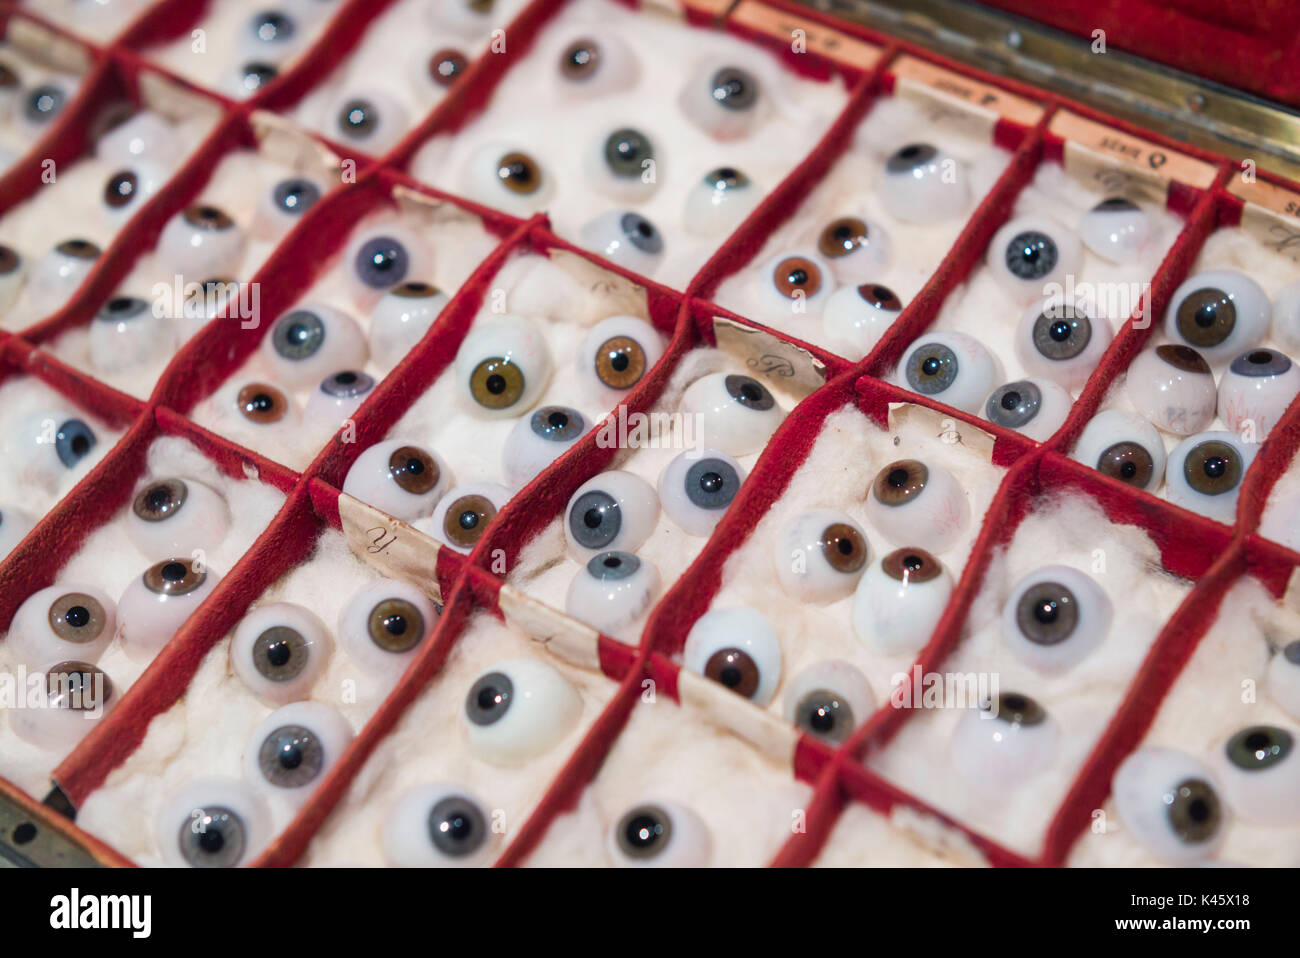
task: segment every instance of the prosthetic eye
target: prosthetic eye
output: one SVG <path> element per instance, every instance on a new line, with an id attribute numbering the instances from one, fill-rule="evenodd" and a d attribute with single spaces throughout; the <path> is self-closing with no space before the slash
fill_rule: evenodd
<path id="1" fill-rule="evenodd" d="M 852 608 L 852 627 L 857 638 L 873 651 L 889 656 L 914 654 L 926 645 L 945 608 L 953 587 L 952 577 L 939 561 L 927 551 L 914 547 L 904 547 L 886 555 L 871 565 L 862 576 L 855 591 Z"/>
<path id="2" fill-rule="evenodd" d="M 1259 344 L 1267 334 L 1271 320 L 1272 306 L 1260 285 L 1245 274 L 1231 270 L 1214 270 L 1196 274 L 1185 281 L 1175 291 L 1165 316 L 1165 334 L 1171 342 L 1195 348 L 1211 365 L 1223 363 Z"/>
<path id="3" fill-rule="evenodd" d="M 260 701 L 273 707 L 308 698 L 315 683 L 324 672 L 333 648 L 333 640 L 320 618 L 307 608 L 286 602 L 259 605 L 241 620 L 230 646 L 230 660 L 235 673 Z"/>
<path id="4" fill-rule="evenodd" d="M 1148 421 L 1159 428 L 1177 435 L 1188 435 L 1206 429 L 1214 420 L 1217 400 L 1214 378 L 1209 365 L 1202 356 L 1189 346 L 1165 344 L 1143 352 L 1131 363 L 1126 379 L 1126 392 L 1135 409 Z"/>
<path id="5" fill-rule="evenodd" d="M 944 331 L 924 334 L 907 351 L 900 362 L 897 377 L 900 385 L 968 413 L 979 414 L 987 397 L 1000 379 L 1001 371 L 997 361 L 978 339 L 960 332 Z"/>
<path id="6" fill-rule="evenodd" d="M 683 660 L 686 668 L 720 684 L 760 706 L 770 703 L 780 680 L 782 657 L 780 644 L 775 631 L 763 615 L 751 607 L 735 606 L 711 610 L 700 618 L 690 630 L 684 647 Z"/>
<path id="7" fill-rule="evenodd" d="M 648 482 L 633 473 L 615 470 L 599 474 L 578 488 L 570 499 L 565 512 L 564 528 L 569 554 L 575 560 L 584 564 L 597 555 L 609 551 L 634 552 L 649 538 L 659 518 L 660 502 L 655 490 Z"/>
<path id="8" fill-rule="evenodd" d="M 518 766 L 554 747 L 574 729 L 582 713 L 582 699 L 571 684 L 551 666 L 533 659 L 517 658 L 496 663 L 491 669 L 478 677 L 467 692 L 461 718 L 471 749 L 483 760 L 498 766 Z"/>
<path id="9" fill-rule="evenodd" d="M 1220 787 L 1207 767 L 1192 757 L 1174 749 L 1146 746 L 1129 755 L 1119 767 L 1112 783 L 1112 792 L 1117 812 L 1124 826 L 1143 847 L 1164 864 L 1175 865 L 1193 864 L 1213 856 L 1225 838 L 1229 816 Z"/>
<path id="10" fill-rule="evenodd" d="M 653 564 L 630 553 L 611 551 L 596 555 L 580 568 L 571 582 L 566 597 L 565 609 L 568 614 L 605 634 L 618 638 L 626 638 L 626 627 L 638 620 L 649 607 L 659 589 L 660 579 L 658 571 Z"/>
<path id="11" fill-rule="evenodd" d="M 872 525 L 896 545 L 920 540 L 935 552 L 945 552 L 955 546 L 970 524 L 970 508 L 963 490 L 949 471 L 941 466 L 915 459 L 904 459 L 888 464 L 877 473 L 867 496 L 867 513 Z"/>
<path id="12" fill-rule="evenodd" d="M 746 478 L 746 471 L 734 458 L 716 449 L 705 448 L 700 450 L 688 450 L 675 457 L 661 473 L 658 482 L 658 496 L 665 512 L 672 521 L 688 534 L 703 537 L 709 535 L 728 509 Z"/>
<path id="13" fill-rule="evenodd" d="M 1143 418 L 1121 410 L 1114 409 L 1101 412 L 1085 427 L 1072 453 L 1073 458 L 1110 477 L 1140 489 L 1153 492 L 1159 487 L 1166 471 L 1166 453 L 1162 439 L 1153 426 Z"/>
<path id="14" fill-rule="evenodd" d="M 784 525 L 774 541 L 773 562 L 781 585 L 787 595 L 800 601 L 824 604 L 843 598 L 853 592 L 870 558 L 870 550 L 866 534 L 858 523 L 844 513 L 829 509 L 817 509 L 796 515 Z"/>

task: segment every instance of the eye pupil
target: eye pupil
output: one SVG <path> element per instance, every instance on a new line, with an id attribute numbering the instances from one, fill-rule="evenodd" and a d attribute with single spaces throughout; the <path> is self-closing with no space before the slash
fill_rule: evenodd
<path id="1" fill-rule="evenodd" d="M 583 515 L 583 522 L 586 527 L 590 529 L 595 529 L 599 527 L 602 521 L 602 513 L 599 509 L 593 508 L 586 511 Z"/>
<path id="2" fill-rule="evenodd" d="M 1260 365 L 1266 365 L 1273 361 L 1273 355 L 1270 351 L 1264 350 L 1258 350 L 1249 354 L 1248 361 L 1253 364 Z"/>
<path id="3" fill-rule="evenodd" d="M 383 619 L 383 628 L 393 636 L 401 636 L 407 631 L 407 622 L 404 616 L 398 615 L 391 615 Z"/>
<path id="4" fill-rule="evenodd" d="M 701 489 L 707 493 L 716 493 L 721 490 L 724 483 L 722 476 L 715 472 L 707 472 L 700 477 L 699 484 Z"/>
<path id="5" fill-rule="evenodd" d="M 756 384 L 748 383 L 742 386 L 740 391 L 744 399 L 750 403 L 756 403 L 763 398 L 763 394 Z"/>
<path id="6" fill-rule="evenodd" d="M 741 670 L 735 666 L 727 666 L 720 671 L 719 676 L 719 681 L 724 685 L 730 688 L 734 688 L 740 684 L 743 678 Z"/>
<path id="7" fill-rule="evenodd" d="M 622 564 L 621 559 L 616 556 L 611 555 L 606 557 L 603 562 L 604 566 L 611 569 L 619 568 Z"/>
<path id="8" fill-rule="evenodd" d="M 1071 333 L 1071 324 L 1065 320 L 1060 320 L 1052 324 L 1049 334 L 1056 342 L 1062 342 L 1068 339 Z"/>
<path id="9" fill-rule="evenodd" d="M 887 481 L 893 488 L 902 488 L 907 485 L 908 479 L 908 473 L 906 469 L 899 468 L 893 470 L 888 474 Z"/>
<path id="10" fill-rule="evenodd" d="M 1002 704 L 1013 712 L 1020 712 L 1026 707 L 1026 699 L 1020 695 L 1013 693 L 1003 696 Z"/>
<path id="11" fill-rule="evenodd" d="M 1219 478 L 1224 475 L 1228 467 L 1228 461 L 1222 457 L 1214 456 L 1206 459 L 1203 466 L 1203 469 L 1208 478 Z"/>
<path id="12" fill-rule="evenodd" d="M 499 395 L 503 393 L 507 387 L 506 379 L 499 374 L 490 374 L 485 381 L 485 387 L 492 395 Z"/>
<path id="13" fill-rule="evenodd" d="M 277 641 L 268 646 L 266 652 L 267 661 L 273 666 L 278 668 L 282 667 L 288 663 L 292 654 L 290 646 L 287 642 Z"/>
<path id="14" fill-rule="evenodd" d="M 854 545 L 848 538 L 841 538 L 836 544 L 836 548 L 841 554 L 846 556 L 851 554 L 854 550 Z"/>
<path id="15" fill-rule="evenodd" d="M 1194 322 L 1199 326 L 1203 328 L 1210 328 L 1216 323 L 1216 308 L 1215 304 L 1211 302 L 1204 305 L 1194 313 Z"/>
<path id="16" fill-rule="evenodd" d="M 1126 479 L 1131 479 L 1136 475 L 1138 468 L 1136 464 L 1131 460 L 1123 463 L 1119 468 L 1120 475 Z"/>
<path id="17" fill-rule="evenodd" d="M 565 413 L 557 411 L 551 413 L 548 417 L 547 421 L 550 426 L 558 429 L 567 426 L 569 419 Z"/>
<path id="18" fill-rule="evenodd" d="M 460 526 L 466 530 L 472 530 L 477 526 L 479 519 L 478 514 L 472 510 L 466 510 L 461 513 L 458 519 Z"/>
<path id="19" fill-rule="evenodd" d="M 1004 394 L 1001 400 L 1001 407 L 1009 411 L 1015 409 L 1020 405 L 1021 397 L 1019 392 L 1011 391 Z"/>
<path id="20" fill-rule="evenodd" d="M 502 704 L 504 697 L 500 691 L 493 687 L 489 686 L 480 690 L 478 697 L 478 701 L 479 707 L 485 710 L 490 710 Z"/>
<path id="21" fill-rule="evenodd" d="M 928 375 L 936 375 L 940 370 L 942 365 L 941 360 L 936 357 L 929 357 L 922 362 L 921 367 L 924 373 Z"/>
<path id="22" fill-rule="evenodd" d="M 1212 817 L 1213 811 L 1210 805 L 1202 798 L 1197 797 L 1191 800 L 1187 806 L 1187 813 L 1189 818 L 1194 822 L 1200 824 Z"/>
<path id="23" fill-rule="evenodd" d="M 787 275 L 787 282 L 793 286 L 802 286 L 807 284 L 808 280 L 808 275 L 806 271 L 802 269 L 794 269 Z"/>
<path id="24" fill-rule="evenodd" d="M 213 827 L 213 823 L 208 823 L 198 838 L 198 843 L 203 851 L 212 854 L 220 852 L 224 846 L 225 840 L 219 827 Z"/>
<path id="25" fill-rule="evenodd" d="M 78 605 L 70 608 L 65 612 L 64 617 L 65 621 L 71 626 L 75 628 L 80 628 L 85 626 L 90 619 L 90 612 L 83 606 Z"/>
<path id="26" fill-rule="evenodd" d="M 1057 600 L 1044 600 L 1035 610 L 1034 614 L 1037 620 L 1044 624 L 1049 624 L 1055 621 L 1058 617 L 1059 612 Z"/>
<path id="27" fill-rule="evenodd" d="M 914 572 L 923 567 L 924 561 L 921 557 L 914 555 L 908 555 L 902 561 L 902 566 L 910 572 Z"/>
<path id="28" fill-rule="evenodd" d="M 631 360 L 627 353 L 622 351 L 610 353 L 609 364 L 615 371 L 622 372 L 626 371 L 630 364 Z"/>
<path id="29" fill-rule="evenodd" d="M 303 754 L 301 749 L 295 742 L 286 742 L 279 753 L 278 762 L 283 769 L 290 770 L 295 769 L 301 765 L 303 758 Z"/>
<path id="30" fill-rule="evenodd" d="M 179 562 L 169 562 L 164 565 L 160 571 L 162 578 L 171 582 L 177 582 L 184 579 L 188 571 L 185 565 Z"/>

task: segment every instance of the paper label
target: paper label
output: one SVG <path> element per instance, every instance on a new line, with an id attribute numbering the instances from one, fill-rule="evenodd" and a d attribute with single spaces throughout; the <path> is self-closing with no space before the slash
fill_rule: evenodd
<path id="1" fill-rule="evenodd" d="M 878 61 L 882 52 L 879 47 L 823 25 L 750 0 L 742 0 L 733 11 L 729 20 L 766 35 L 777 38 L 791 45 L 794 52 L 813 52 L 842 64 L 862 70 L 870 70 Z"/>
<path id="2" fill-rule="evenodd" d="M 995 439 L 993 435 L 973 425 L 918 404 L 910 403 L 889 403 L 889 429 L 893 433 L 907 425 L 915 424 L 946 444 L 959 445 L 973 450 L 986 460 L 991 460 Z"/>
<path id="3" fill-rule="evenodd" d="M 699 711 L 714 723 L 733 732 L 752 744 L 775 762 L 792 768 L 799 735 L 795 727 L 745 700 L 720 684 L 683 668 L 678 677 L 678 691 L 682 706 Z"/>
<path id="4" fill-rule="evenodd" d="M 596 671 L 600 671 L 598 631 L 507 585 L 503 585 L 499 591 L 498 602 L 507 622 L 516 627 L 563 660 L 579 667 Z"/>
<path id="5" fill-rule="evenodd" d="M 51 31 L 43 25 L 18 17 L 11 17 L 7 23 L 5 40 L 26 55 L 42 64 L 62 72 L 84 75 L 90 70 L 91 60 L 86 49 L 73 41 Z"/>
<path id="6" fill-rule="evenodd" d="M 344 493 L 339 493 L 338 505 L 342 529 L 353 553 L 387 577 L 410 582 L 436 601 L 441 602 L 442 598 L 436 574 L 436 561 L 441 544 L 406 523 Z"/>
<path id="7" fill-rule="evenodd" d="M 975 114 L 984 126 L 991 127 L 1000 117 L 1031 127 L 1040 120 L 1045 109 L 1037 103 L 911 56 L 903 55 L 889 65 L 889 69 L 898 80 L 898 91 L 906 95 L 918 95 L 936 99 L 947 105 Z"/>
<path id="8" fill-rule="evenodd" d="M 826 383 L 827 369 L 824 363 L 806 350 L 789 343 L 765 330 L 745 326 L 729 319 L 715 316 L 713 325 L 717 346 L 744 362 L 752 376 L 766 381 L 770 385 L 802 399 Z"/>
<path id="9" fill-rule="evenodd" d="M 338 181 L 341 164 L 340 158 L 326 146 L 303 132 L 293 121 L 268 111 L 256 110 L 250 115 L 250 122 L 259 141 L 259 151 L 270 159 L 309 175 L 314 175 L 328 186 Z"/>
<path id="10" fill-rule="evenodd" d="M 1300 194 L 1276 185 L 1259 181 L 1247 183 L 1236 177 L 1228 184 L 1228 191 L 1244 201 L 1240 228 L 1251 234 L 1270 250 L 1289 257 L 1294 262 L 1300 262 Z"/>
<path id="11" fill-rule="evenodd" d="M 1060 111 L 1049 122 L 1049 131 L 1065 141 L 1065 164 L 1067 169 L 1086 178 L 1102 178 L 1107 170 L 1117 170 L 1165 186 L 1172 180 L 1201 189 L 1209 188 L 1217 173 L 1215 166 L 1066 111 Z"/>

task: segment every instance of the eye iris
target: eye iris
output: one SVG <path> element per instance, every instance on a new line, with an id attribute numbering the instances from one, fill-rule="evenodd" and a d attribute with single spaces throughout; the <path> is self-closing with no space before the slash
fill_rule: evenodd
<path id="1" fill-rule="evenodd" d="M 1257 349 L 1236 358 L 1231 364 L 1230 368 L 1233 373 L 1249 377 L 1268 377 L 1281 375 L 1287 372 L 1292 364 L 1290 359 L 1283 354 L 1269 349 Z"/>
<path id="2" fill-rule="evenodd" d="M 436 461 L 425 451 L 413 446 L 402 446 L 392 452 L 388 464 L 389 476 L 400 488 L 414 495 L 422 495 L 433 489 L 440 480 L 440 470 Z"/>
<path id="3" fill-rule="evenodd" d="M 810 692 L 801 699 L 796 711 L 799 726 L 815 736 L 831 742 L 839 743 L 847 739 L 855 724 L 851 706 L 832 690 L 818 689 Z"/>
<path id="4" fill-rule="evenodd" d="M 559 442 L 566 442 L 576 438 L 586 431 L 585 419 L 578 411 L 567 407 L 555 406 L 546 406 L 532 413 L 530 424 L 532 432 L 544 440 Z"/>
<path id="5" fill-rule="evenodd" d="M 595 490 L 585 493 L 576 500 L 569 514 L 569 529 L 576 542 L 587 549 L 598 549 L 608 545 L 617 537 L 622 527 L 621 509 L 618 502 L 610 494 Z"/>
<path id="6" fill-rule="evenodd" d="M 1035 700 L 1020 693 L 1011 692 L 999 694 L 995 718 L 1015 726 L 1034 726 L 1046 721 L 1047 714 Z"/>
<path id="7" fill-rule="evenodd" d="M 903 505 L 921 494 L 928 484 L 929 470 L 925 464 L 916 460 L 900 460 L 886 466 L 877 474 L 872 486 L 873 495 L 882 505 L 895 506 Z"/>
<path id="8" fill-rule="evenodd" d="M 133 503 L 133 513 L 139 518 L 147 522 L 158 522 L 172 517 L 184 506 L 188 493 L 188 488 L 181 479 L 168 479 L 144 488 L 136 497 Z"/>
<path id="9" fill-rule="evenodd" d="M 68 468 L 74 468 L 91 450 L 97 442 L 94 432 L 80 419 L 71 419 L 60 425 L 55 437 L 55 451 L 61 463 Z"/>
<path id="10" fill-rule="evenodd" d="M 648 805 L 632 809 L 624 815 L 615 830 L 620 850 L 631 859 L 649 859 L 662 854 L 670 844 L 673 832 L 671 818 L 663 808 Z"/>
<path id="11" fill-rule="evenodd" d="M 216 806 L 203 808 L 199 817 L 188 818 L 181 823 L 178 832 L 179 849 L 184 860 L 193 867 L 230 867 L 236 865 L 242 857 L 245 843 L 245 829 L 241 818 L 229 808 Z"/>
<path id="12" fill-rule="evenodd" d="M 890 173 L 909 173 L 920 170 L 933 161 L 937 155 L 936 149 L 928 144 L 908 144 L 896 151 L 888 160 L 886 164 L 886 170 Z"/>
<path id="13" fill-rule="evenodd" d="M 273 343 L 278 355 L 293 362 L 308 359 L 315 355 L 323 346 L 327 335 L 325 326 L 320 317 L 310 311 L 300 310 L 289 314 L 277 324 L 273 334 Z"/>
<path id="14" fill-rule="evenodd" d="M 595 359 L 595 368 L 598 378 L 607 386 L 617 389 L 629 389 L 639 381 L 646 369 L 646 355 L 642 346 L 634 339 L 624 336 L 617 336 L 606 340 L 597 351 Z"/>
<path id="15" fill-rule="evenodd" d="M 588 573 L 595 579 L 603 581 L 612 581 L 631 577 L 640 569 L 640 559 L 629 553 L 617 551 L 610 551 L 593 557 L 587 564 Z"/>
<path id="16" fill-rule="evenodd" d="M 1200 779 L 1187 779 L 1177 784 L 1170 795 L 1165 796 L 1169 824 L 1174 832 L 1181 840 L 1190 844 L 1200 844 L 1213 838 L 1218 831 L 1222 820 L 1221 804 L 1212 786 Z"/>
<path id="17" fill-rule="evenodd" d="M 905 367 L 905 373 L 910 389 L 925 395 L 933 395 L 943 392 L 955 382 L 959 374 L 960 366 L 957 356 L 949 347 L 939 343 L 929 343 L 913 351 Z"/>
<path id="18" fill-rule="evenodd" d="M 758 666 L 750 656 L 742 650 L 735 648 L 725 648 L 716 652 L 708 659 L 704 672 L 706 677 L 723 685 L 745 698 L 751 698 L 759 686 L 760 678 Z"/>
<path id="19" fill-rule="evenodd" d="M 757 100 L 757 83 L 748 73 L 736 67 L 726 67 L 713 74 L 711 96 L 718 105 L 728 110 L 739 111 L 751 108 Z"/>
<path id="20" fill-rule="evenodd" d="M 274 626 L 263 631 L 254 642 L 252 652 L 254 665 L 260 675 L 271 681 L 278 682 L 289 681 L 301 673 L 306 666 L 310 654 L 307 641 L 300 632 L 287 626 Z"/>
<path id="21" fill-rule="evenodd" d="M 1216 288 L 1204 288 L 1191 293 L 1179 304 L 1176 314 L 1176 325 L 1179 332 L 1192 346 L 1207 347 L 1217 346 L 1230 336 L 1236 325 L 1236 310 L 1231 296 L 1224 291 Z"/>
<path id="22" fill-rule="evenodd" d="M 105 203 L 111 208 L 118 209 L 127 205 L 133 197 L 138 187 L 138 179 L 135 173 L 127 171 L 122 171 L 110 178 L 105 186 L 103 195 Z"/>
<path id="23" fill-rule="evenodd" d="M 381 236 L 371 239 L 361 246 L 356 256 L 356 273 L 367 286 L 378 289 L 387 289 L 402 282 L 406 276 L 410 266 L 409 256 L 401 242 L 391 237 Z"/>
<path id="24" fill-rule="evenodd" d="M 436 52 L 429 61 L 429 73 L 432 80 L 440 86 L 448 87 L 461 75 L 468 65 L 468 60 L 462 53 L 453 49 L 444 49 Z"/>
<path id="25" fill-rule="evenodd" d="M 1096 468 L 1104 474 L 1138 488 L 1146 488 L 1154 472 L 1154 461 L 1149 451 L 1139 443 L 1127 441 L 1112 445 L 1103 451 L 1098 460 Z"/>
<path id="26" fill-rule="evenodd" d="M 175 596 L 188 594 L 199 588 L 206 581 L 206 573 L 195 569 L 193 563 L 175 559 L 158 562 L 144 573 L 143 582 L 148 589 L 156 594 L 168 596 Z"/>
<path id="27" fill-rule="evenodd" d="M 292 179 L 280 182 L 275 188 L 273 198 L 276 206 L 283 211 L 297 215 L 309 208 L 320 198 L 320 190 L 316 185 L 307 180 L 301 179 Z"/>
<path id="28" fill-rule="evenodd" d="M 534 160 L 525 154 L 517 152 L 512 152 L 500 158 L 497 165 L 497 175 L 505 187 L 515 193 L 525 195 L 535 193 L 541 187 L 541 176 L 540 169 Z"/>
<path id="29" fill-rule="evenodd" d="M 703 459 L 691 466 L 686 475 L 685 489 L 689 501 L 701 508 L 710 510 L 723 509 L 730 505 L 739 487 L 739 476 L 730 464 L 718 459 Z"/>
<path id="30" fill-rule="evenodd" d="M 1231 492 L 1241 482 L 1242 464 L 1238 451 L 1228 443 L 1216 440 L 1209 440 L 1198 445 L 1188 453 L 1184 463 L 1184 477 L 1193 490 L 1199 493 L 1212 496 Z"/>
<path id="31" fill-rule="evenodd" d="M 813 263 L 804 257 L 792 257 L 781 261 L 774 270 L 774 282 L 779 292 L 786 297 L 793 300 L 814 295 L 821 289 L 822 283 L 821 270 Z"/>
<path id="32" fill-rule="evenodd" d="M 53 707 L 64 710 L 87 712 L 94 711 L 109 701 L 113 693 L 113 686 L 107 675 L 97 667 L 83 662 L 67 660 L 48 668 L 45 681 L 48 700 Z"/>
<path id="33" fill-rule="evenodd" d="M 883 571 L 892 578 L 905 584 L 912 583 L 921 583 L 931 581 L 939 576 L 942 568 L 937 560 L 927 551 L 914 547 L 906 547 L 895 551 L 882 558 L 881 563 Z"/>
<path id="34" fill-rule="evenodd" d="M 865 564 L 867 551 L 866 544 L 858 530 L 845 523 L 832 523 L 823 531 L 820 540 L 823 553 L 830 565 L 839 572 L 848 573 L 856 572 Z"/>
<path id="35" fill-rule="evenodd" d="M 620 219 L 620 227 L 623 233 L 632 245 L 643 252 L 654 254 L 661 252 L 663 248 L 663 241 L 661 235 L 650 221 L 641 215 L 629 212 Z"/>
<path id="36" fill-rule="evenodd" d="M 629 128 L 623 128 L 609 135 L 605 142 L 604 154 L 605 160 L 611 172 L 620 177 L 631 178 L 640 176 L 647 163 L 654 155 L 653 147 L 649 139 L 642 132 Z"/>
<path id="37" fill-rule="evenodd" d="M 722 167 L 709 172 L 704 179 L 704 183 L 716 191 L 721 192 L 748 186 L 750 181 L 742 172 L 730 167 Z"/>
<path id="38" fill-rule="evenodd" d="M 335 398 L 355 398 L 367 394 L 375 385 L 374 379 L 366 373 L 352 370 L 336 373 L 322 382 L 321 391 Z"/>
<path id="39" fill-rule="evenodd" d="M 52 630 L 60 639 L 76 643 L 90 642 L 99 637 L 105 627 L 105 615 L 102 605 L 91 596 L 80 593 L 70 593 L 55 599 L 48 612 L 48 621 Z"/>
<path id="40" fill-rule="evenodd" d="M 1047 276 L 1055 267 L 1059 259 L 1059 253 L 1055 242 L 1046 234 L 1031 230 L 1016 235 L 1009 243 L 1005 255 L 1006 266 L 1013 275 L 1023 280 L 1036 280 Z"/>
<path id="41" fill-rule="evenodd" d="M 866 284 L 857 287 L 858 292 L 862 299 L 875 308 L 896 313 L 902 309 L 901 302 L 893 291 L 888 288 L 878 284 Z"/>
<path id="42" fill-rule="evenodd" d="M 1018 428 L 1031 421 L 1037 414 L 1041 405 L 1041 391 L 1032 383 L 1025 380 L 1004 385 L 991 395 L 986 405 L 986 416 L 990 421 L 1009 428 Z"/>
<path id="43" fill-rule="evenodd" d="M 476 366 L 470 376 L 471 395 L 478 404 L 489 409 L 506 409 L 520 400 L 525 388 L 525 377 L 521 368 L 507 357 L 488 357 Z"/>
<path id="44" fill-rule="evenodd" d="M 775 401 L 771 394 L 761 383 L 750 377 L 733 374 L 725 376 L 724 386 L 730 396 L 739 404 L 747 408 L 759 411 L 765 411 L 774 407 Z"/>
<path id="45" fill-rule="evenodd" d="M 1088 317 L 1068 306 L 1064 306 L 1058 311 L 1050 311 L 1039 316 L 1033 327 L 1033 343 L 1039 354 L 1050 360 L 1061 361 L 1073 358 L 1083 352 L 1091 340 L 1092 326 Z"/>
<path id="46" fill-rule="evenodd" d="M 378 111 L 373 103 L 364 99 L 353 99 L 344 104 L 338 116 L 338 125 L 341 132 L 348 137 L 364 138 L 373 132 L 379 124 Z"/>
<path id="47" fill-rule="evenodd" d="M 368 618 L 368 633 L 374 644 L 385 651 L 397 654 L 408 652 L 418 644 L 423 637 L 425 629 L 424 618 L 419 609 L 406 600 L 394 598 L 379 602 L 372 610 Z"/>
<path id="48" fill-rule="evenodd" d="M 480 677 L 469 690 L 465 703 L 466 714 L 469 720 L 476 725 L 485 726 L 493 724 L 505 717 L 511 705 L 514 691 L 513 682 L 504 672 L 491 672 Z"/>
<path id="49" fill-rule="evenodd" d="M 482 536 L 488 524 L 496 514 L 496 508 L 487 498 L 479 495 L 468 495 L 459 499 L 448 508 L 443 524 L 443 531 L 450 541 L 462 548 L 468 549 L 473 547 Z"/>
<path id="50" fill-rule="evenodd" d="M 459 857 L 472 854 L 482 846 L 487 838 L 486 821 L 481 811 L 473 802 L 461 795 L 441 799 L 431 810 L 428 817 L 428 827 L 430 839 L 435 847 L 446 856 Z"/>
<path id="51" fill-rule="evenodd" d="M 287 725 L 276 729 L 266 736 L 259 749 L 258 759 L 259 769 L 267 781 L 279 787 L 290 788 L 302 787 L 316 778 L 323 767 L 325 759 L 324 749 L 316 735 L 309 729 L 299 725 Z"/>
<path id="52" fill-rule="evenodd" d="M 1281 728 L 1260 725 L 1246 728 L 1235 734 L 1225 746 L 1227 757 L 1237 767 L 1246 771 L 1261 771 L 1271 767 L 1286 759 L 1292 751 L 1293 739 L 1290 733 Z"/>
<path id="53" fill-rule="evenodd" d="M 1042 582 L 1036 584 L 1024 592 L 1017 605 L 1016 616 L 1018 627 L 1027 640 L 1037 645 L 1052 646 L 1064 641 L 1072 635 L 1077 626 L 1079 613 L 1077 600 L 1071 590 L 1057 582 Z"/>
<path id="54" fill-rule="evenodd" d="M 861 219 L 846 217 L 834 221 L 823 230 L 819 239 L 818 248 L 828 258 L 838 258 L 846 256 L 869 240 L 869 230 L 867 224 Z"/>
<path id="55" fill-rule="evenodd" d="M 241 389 L 236 400 L 237 407 L 248 420 L 260 424 L 273 424 L 283 419 L 287 412 L 287 398 L 276 388 L 263 383 L 251 383 Z"/>

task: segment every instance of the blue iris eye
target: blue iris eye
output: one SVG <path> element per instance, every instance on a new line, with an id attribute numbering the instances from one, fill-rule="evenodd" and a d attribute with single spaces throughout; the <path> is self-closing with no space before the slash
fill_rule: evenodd
<path id="1" fill-rule="evenodd" d="M 380 236 L 367 241 L 357 253 L 355 264 L 358 275 L 366 285 L 378 289 L 388 289 L 402 282 L 405 278 L 410 266 L 409 256 L 404 246 L 397 240 L 391 237 Z"/>
<path id="2" fill-rule="evenodd" d="M 93 431 L 80 419 L 72 419 L 63 422 L 56 433 L 55 450 L 64 467 L 73 468 L 92 450 L 97 440 Z"/>

